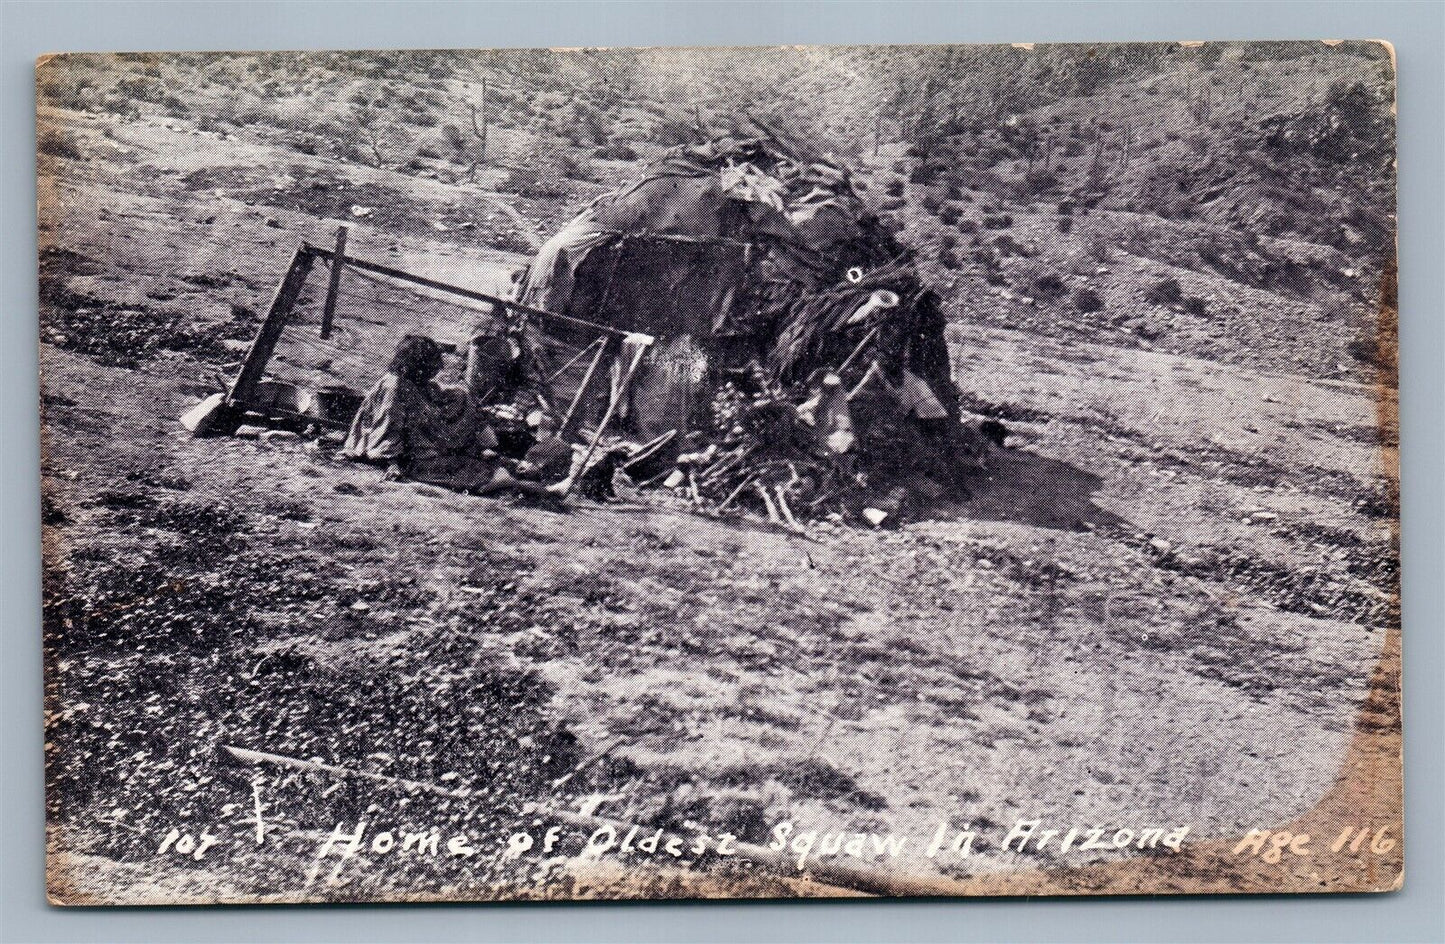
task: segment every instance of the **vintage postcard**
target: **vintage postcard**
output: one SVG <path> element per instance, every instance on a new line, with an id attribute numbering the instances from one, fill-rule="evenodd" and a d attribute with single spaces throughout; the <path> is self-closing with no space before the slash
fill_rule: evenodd
<path id="1" fill-rule="evenodd" d="M 36 65 L 49 892 L 63 905 L 1392 891 L 1403 879 L 1395 269 L 1395 73 L 1392 47 L 1378 40 L 1119 44 L 239 53 L 55 54 Z"/>

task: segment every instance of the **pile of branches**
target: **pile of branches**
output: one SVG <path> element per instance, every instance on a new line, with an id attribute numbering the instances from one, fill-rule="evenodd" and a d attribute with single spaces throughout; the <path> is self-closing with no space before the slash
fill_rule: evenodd
<path id="1" fill-rule="evenodd" d="M 864 273 L 859 269 L 829 290 L 811 293 L 789 292 L 767 300 L 762 308 L 775 326 L 776 340 L 768 359 L 772 375 L 785 381 L 799 381 L 819 365 L 843 365 L 860 353 L 858 345 L 866 342 L 882 355 L 884 346 L 892 348 L 888 353 L 901 357 L 913 332 L 918 303 L 925 290 L 909 262 L 899 260 Z M 899 300 L 893 311 L 882 311 L 856 325 L 848 323 L 878 289 L 895 293 Z"/>
<path id="2" fill-rule="evenodd" d="M 712 433 L 692 433 L 688 439 L 689 450 L 678 455 L 673 468 L 645 484 L 660 484 L 686 497 L 692 505 L 725 512 L 746 507 L 764 511 L 772 521 L 796 528 L 842 485 L 838 468 L 829 456 L 814 447 L 797 406 L 782 387 L 773 381 L 755 361 L 742 375 L 724 382 L 716 391 L 711 404 Z"/>
<path id="3" fill-rule="evenodd" d="M 927 440 L 908 424 L 879 416 L 859 429 L 857 445 L 845 450 L 830 448 L 821 413 L 816 385 L 782 386 L 756 362 L 719 386 L 711 402 L 712 430 L 689 433 L 685 450 L 666 469 L 641 482 L 642 487 L 662 487 L 695 508 L 720 515 L 745 511 L 766 515 L 772 523 L 798 530 L 805 521 L 821 517 L 865 522 L 874 526 L 895 527 L 903 521 L 910 503 L 916 496 L 931 502 L 951 492 L 964 495 L 953 476 L 966 465 L 956 439 Z"/>

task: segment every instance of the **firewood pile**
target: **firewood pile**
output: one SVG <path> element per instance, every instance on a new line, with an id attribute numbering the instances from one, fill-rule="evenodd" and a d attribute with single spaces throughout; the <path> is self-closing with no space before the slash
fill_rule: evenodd
<path id="1" fill-rule="evenodd" d="M 951 489 L 917 474 L 905 479 L 878 461 L 868 461 L 851 449 L 832 449 L 818 433 L 818 418 L 811 413 L 818 396 L 805 385 L 787 388 L 772 379 L 756 362 L 719 386 L 711 400 L 711 428 L 690 433 L 677 459 L 637 483 L 643 490 L 663 490 L 695 510 L 724 515 L 746 513 L 762 516 L 777 525 L 800 531 L 807 521 L 821 518 L 887 528 L 900 524 L 912 493 L 921 489 L 927 499 L 938 499 Z M 868 434 L 869 441 L 886 450 L 898 446 L 893 424 L 879 423 Z M 910 440 L 906 447 L 914 451 L 942 446 Z M 927 463 L 915 458 L 905 464 L 911 470 Z"/>

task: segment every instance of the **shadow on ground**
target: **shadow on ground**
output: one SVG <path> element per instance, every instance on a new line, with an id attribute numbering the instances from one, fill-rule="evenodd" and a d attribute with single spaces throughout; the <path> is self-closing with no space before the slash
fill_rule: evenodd
<path id="1" fill-rule="evenodd" d="M 964 482 L 971 496 L 967 501 L 939 508 L 936 517 L 958 517 L 978 520 L 1016 522 L 1055 530 L 1082 531 L 1088 524 L 1096 527 L 1126 523 L 1121 517 L 1095 504 L 1092 499 L 1104 481 L 1100 476 L 1060 460 L 1021 450 L 1001 449 L 990 453 L 987 468 L 970 474 Z"/>

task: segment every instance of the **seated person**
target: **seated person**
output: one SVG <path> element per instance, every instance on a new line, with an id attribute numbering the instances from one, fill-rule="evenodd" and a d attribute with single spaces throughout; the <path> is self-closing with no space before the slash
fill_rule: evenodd
<path id="1" fill-rule="evenodd" d="M 580 466 L 586 450 L 572 447 L 558 433 L 558 424 L 555 418 L 539 410 L 530 413 L 527 419 L 536 440 L 514 467 L 517 479 L 546 483 L 549 490 L 555 494 L 563 494 L 574 489 L 582 497 L 602 501 L 615 497 L 612 481 L 615 473 L 628 458 L 628 450 L 619 447 L 595 450 L 586 470 Z"/>
<path id="2" fill-rule="evenodd" d="M 533 411 L 528 417 L 528 424 L 533 427 L 535 441 L 515 468 L 516 477 L 523 479 L 546 482 L 556 482 L 566 477 L 570 471 L 573 463 L 573 448 L 558 435 L 558 422 L 554 417 L 541 411 Z"/>
<path id="3" fill-rule="evenodd" d="M 434 380 L 443 365 L 443 351 L 431 338 L 410 334 L 400 341 L 387 373 L 372 388 L 354 417 L 344 448 L 345 455 L 358 460 L 387 465 L 387 478 L 406 478 L 480 495 L 507 490 L 536 494 L 546 491 L 539 484 L 515 480 L 502 465 L 495 450 L 498 441 L 465 389 L 443 387 Z"/>
<path id="4" fill-rule="evenodd" d="M 520 405 L 524 411 L 538 404 L 545 406 L 553 401 L 553 393 L 534 352 L 527 341 L 525 331 L 508 328 L 500 334 L 496 324 L 481 327 L 473 334 L 468 346 L 465 380 L 466 387 L 479 406 L 509 403 Z"/>
<path id="5" fill-rule="evenodd" d="M 511 345 L 506 337 L 496 334 L 475 334 L 469 342 L 465 378 L 466 387 L 473 398 L 479 405 L 502 399 L 509 390 L 512 368 Z"/>

